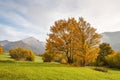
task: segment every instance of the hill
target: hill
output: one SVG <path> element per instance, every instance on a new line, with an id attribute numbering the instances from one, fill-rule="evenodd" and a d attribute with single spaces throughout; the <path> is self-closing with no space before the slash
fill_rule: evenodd
<path id="1" fill-rule="evenodd" d="M 22 40 L 11 42 L 12 41 L 3 40 L 5 41 L 0 41 L 0 43 L 4 48 L 7 53 L 10 49 L 14 48 L 23 47 L 23 48 L 32 50 L 35 54 L 40 54 L 44 53 L 45 49 L 45 42 L 40 41 L 32 37 L 27 38 Z"/>
<path id="2" fill-rule="evenodd" d="M 37 54 L 41 54 L 44 53 L 45 49 L 45 42 L 40 41 L 34 38 L 34 37 L 31 37 L 21 40 L 13 42 L 7 40 L 1 41 L 0 40 L 0 44 L 4 47 L 5 51 L 7 51 L 8 53 L 9 49 L 13 48 L 22 47 L 24 48 L 33 50 L 33 52 Z M 102 33 L 103 36 L 101 40 L 103 41 L 101 42 L 105 42 L 110 43 L 110 44 L 113 48 L 115 50 L 120 50 L 120 31 L 116 31 L 118 32 L 106 32 Z"/>

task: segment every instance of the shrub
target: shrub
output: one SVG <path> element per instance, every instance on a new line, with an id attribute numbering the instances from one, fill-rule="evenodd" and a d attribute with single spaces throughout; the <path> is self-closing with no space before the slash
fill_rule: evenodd
<path id="1" fill-rule="evenodd" d="M 0 44 L 0 54 L 3 54 L 4 51 L 2 46 Z"/>
<path id="2" fill-rule="evenodd" d="M 99 66 L 107 66 L 108 65 L 106 60 L 106 56 L 113 54 L 114 54 L 114 52 L 112 48 L 109 43 L 103 43 L 99 45 L 100 50 L 96 60 L 96 65 Z"/>
<path id="3" fill-rule="evenodd" d="M 26 53 L 25 57 L 26 55 L 26 60 L 29 61 L 34 61 L 35 57 L 34 53 L 30 50 L 27 50 Z"/>
<path id="4" fill-rule="evenodd" d="M 109 68 L 110 67 L 120 68 L 120 51 L 116 52 L 115 54 L 111 55 L 110 55 L 106 57 Z"/>
<path id="5" fill-rule="evenodd" d="M 60 63 L 65 64 L 67 63 L 67 60 L 63 58 L 62 58 L 60 62 Z"/>
<path id="6" fill-rule="evenodd" d="M 45 52 L 42 56 L 43 61 L 46 62 L 51 62 L 53 58 L 52 55 L 47 52 Z"/>
<path id="7" fill-rule="evenodd" d="M 107 68 L 101 67 L 95 67 L 94 70 L 104 72 L 108 72 Z"/>
<path id="8" fill-rule="evenodd" d="M 31 50 L 27 50 L 23 48 L 16 48 L 18 49 L 13 49 L 9 50 L 10 56 L 13 58 L 17 60 L 28 61 L 34 61 L 35 56 L 33 52 Z"/>

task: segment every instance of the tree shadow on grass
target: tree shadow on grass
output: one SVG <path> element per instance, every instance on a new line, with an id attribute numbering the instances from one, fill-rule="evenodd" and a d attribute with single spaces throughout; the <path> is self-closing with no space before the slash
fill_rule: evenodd
<path id="1" fill-rule="evenodd" d="M 0 60 L 1 63 L 15 63 L 15 61 L 9 60 Z"/>
<path id="2" fill-rule="evenodd" d="M 119 71 L 120 71 L 120 68 L 109 68 L 110 70 Z"/>

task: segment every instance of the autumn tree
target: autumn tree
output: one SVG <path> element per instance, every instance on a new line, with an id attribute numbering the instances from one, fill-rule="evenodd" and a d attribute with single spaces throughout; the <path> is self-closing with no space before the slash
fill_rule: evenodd
<path id="1" fill-rule="evenodd" d="M 24 60 L 29 61 L 34 61 L 35 56 L 33 52 L 30 50 L 29 50 L 22 48 L 18 48 L 14 49 L 10 49 L 9 51 L 10 55 L 13 59 L 19 60 L 23 60 L 24 62 Z"/>
<path id="2" fill-rule="evenodd" d="M 78 25 L 78 30 L 75 31 L 79 32 L 76 34 L 80 36 L 76 36 L 76 39 L 79 41 L 76 42 L 77 46 L 76 47 L 80 50 L 77 52 L 77 56 L 80 56 L 78 58 L 80 59 L 82 67 L 83 66 L 88 65 L 90 63 L 94 61 L 95 61 L 95 60 L 97 56 L 97 54 L 99 50 L 98 45 L 100 42 L 101 35 L 97 33 L 95 28 L 91 27 L 92 26 L 83 19 L 84 18 L 79 18 Z"/>
<path id="3" fill-rule="evenodd" d="M 0 54 L 3 54 L 4 50 L 2 46 L 0 44 Z"/>
<path id="4" fill-rule="evenodd" d="M 107 65 L 106 57 L 109 55 L 113 54 L 114 52 L 112 48 L 109 43 L 103 43 L 99 45 L 100 50 L 99 53 L 98 58 L 97 56 L 96 64 L 99 66 Z"/>
<path id="5" fill-rule="evenodd" d="M 73 63 L 73 59 L 72 48 L 73 39 L 72 41 L 73 36 L 73 34 L 72 36 L 73 30 L 70 28 L 75 28 L 70 26 L 75 26 L 76 28 L 77 23 L 75 19 L 74 18 L 72 19 L 68 19 L 68 21 L 62 20 L 60 20 L 56 22 L 55 23 L 51 28 L 50 31 L 51 29 L 51 34 L 49 34 L 49 40 L 48 38 L 46 48 L 49 53 L 50 54 L 54 55 L 62 53 L 60 54 L 66 54 L 66 57 L 69 64 Z"/>
<path id="6" fill-rule="evenodd" d="M 51 32 L 48 36 L 50 37 L 47 40 L 46 49 L 49 53 L 50 54 L 54 55 L 55 56 L 57 54 L 65 54 L 66 56 L 67 61 L 70 65 L 71 64 L 77 61 L 77 62 L 81 64 L 80 65 L 84 66 L 88 64 L 88 63 L 92 61 L 96 58 L 97 54 L 96 54 L 98 50 L 97 45 L 99 44 L 101 36 L 100 34 L 96 33 L 96 29 L 92 28 L 90 24 L 85 21 L 84 20 L 83 18 L 79 18 L 78 22 L 75 18 L 70 18 L 67 20 L 59 20 L 55 22 L 53 26 L 52 25 L 50 30 Z"/>

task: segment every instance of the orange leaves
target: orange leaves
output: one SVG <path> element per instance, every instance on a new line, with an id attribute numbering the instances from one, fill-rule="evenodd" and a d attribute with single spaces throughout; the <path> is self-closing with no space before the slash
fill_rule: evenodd
<path id="1" fill-rule="evenodd" d="M 9 50 L 10 56 L 15 59 L 18 60 L 23 60 L 24 61 L 25 60 L 30 61 L 34 61 L 35 56 L 33 52 L 31 50 L 27 50 L 23 48 L 16 48 L 18 49 L 13 49 Z"/>
<path id="2" fill-rule="evenodd" d="M 67 58 L 68 63 L 70 63 L 70 64 L 74 62 L 74 59 L 76 55 L 80 57 L 76 59 L 80 59 L 79 58 L 82 60 L 83 61 L 80 61 L 85 63 L 81 65 L 85 65 L 87 64 L 91 61 L 97 57 L 95 56 L 97 52 L 96 50 L 98 49 L 92 49 L 96 47 L 97 47 L 98 43 L 99 44 L 101 36 L 100 34 L 96 33 L 96 29 L 95 29 L 88 23 L 82 18 L 79 18 L 78 22 L 75 18 L 70 18 L 67 20 L 59 20 L 55 22 L 53 26 L 51 26 L 51 33 L 47 36 L 49 36 L 49 39 L 47 41 L 46 50 L 51 52 L 52 50 L 54 54 L 55 53 L 57 52 L 64 53 L 65 53 Z"/>
<path id="3" fill-rule="evenodd" d="M 0 44 L 0 54 L 3 54 L 4 51 L 2 46 Z"/>

